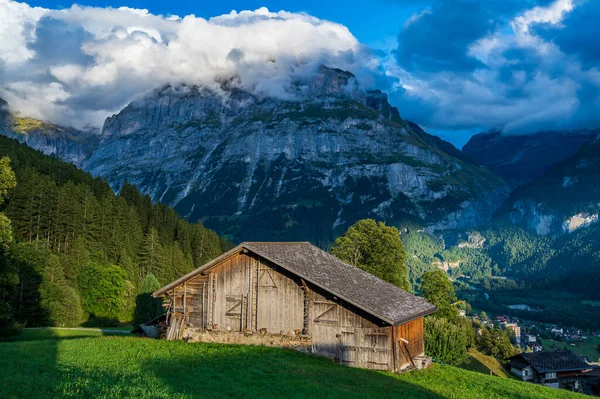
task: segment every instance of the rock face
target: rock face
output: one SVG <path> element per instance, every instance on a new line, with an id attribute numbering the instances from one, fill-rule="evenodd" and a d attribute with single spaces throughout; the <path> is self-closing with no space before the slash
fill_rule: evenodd
<path id="1" fill-rule="evenodd" d="M 296 84 L 288 100 L 258 97 L 238 88 L 235 79 L 223 82 L 219 90 L 185 85 L 163 87 L 130 104 L 119 113 L 106 120 L 98 148 L 84 164 L 84 168 L 94 174 L 107 178 L 117 190 L 126 180 L 136 185 L 154 200 L 172 205 L 182 215 L 192 221 L 200 220 L 210 227 L 235 239 L 262 240 L 309 240 L 318 245 L 325 245 L 358 219 L 373 217 L 398 225 L 409 221 L 436 229 L 474 226 L 488 222 L 493 212 L 508 195 L 508 186 L 500 177 L 467 161 L 455 147 L 401 119 L 398 110 L 390 105 L 385 94 L 378 91 L 362 92 L 351 73 L 323 67 L 316 76 Z"/>
<path id="2" fill-rule="evenodd" d="M 581 146 L 594 140 L 599 134 L 600 130 L 586 130 L 584 131 L 565 131 L 543 132 L 527 135 L 505 135 L 498 132 L 482 133 L 473 136 L 462 149 L 463 153 L 478 163 L 494 171 L 516 186 L 538 179 L 554 164 L 564 160 L 573 155 Z"/>
<path id="3" fill-rule="evenodd" d="M 13 138 L 47 155 L 54 155 L 68 162 L 72 162 L 77 166 L 81 167 L 83 163 L 92 153 L 96 148 L 99 142 L 100 138 L 98 129 L 80 130 L 58 126 L 30 118 L 25 118 L 14 116 L 10 113 L 7 102 L 0 98 L 0 134 Z"/>
<path id="4" fill-rule="evenodd" d="M 600 157 L 600 139 L 589 143 L 585 144 L 571 157 L 551 167 L 542 178 L 518 188 L 512 193 L 507 201 L 497 212 L 496 218 L 523 226 L 533 232 L 544 235 L 570 233 L 597 222 L 600 211 Z"/>

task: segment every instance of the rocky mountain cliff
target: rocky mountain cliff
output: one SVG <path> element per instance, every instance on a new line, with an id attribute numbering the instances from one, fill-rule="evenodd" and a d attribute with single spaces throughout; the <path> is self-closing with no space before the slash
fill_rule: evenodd
<path id="1" fill-rule="evenodd" d="M 508 135 L 497 132 L 481 133 L 473 136 L 462 149 L 464 154 L 479 164 L 486 167 L 499 174 L 515 186 L 538 179 L 553 165 L 571 156 L 584 144 L 593 141 L 600 131 L 586 130 L 588 131 L 564 131 L 542 132 L 536 134 L 522 135 Z"/>
<path id="2" fill-rule="evenodd" d="M 600 138 L 590 143 L 583 144 L 579 150 L 569 158 L 549 168 L 542 178 L 518 188 L 514 191 L 506 202 L 498 211 L 496 216 L 499 220 L 521 225 L 533 232 L 544 235 L 557 233 L 562 234 L 570 233 L 595 223 L 599 220 L 600 210 Z"/>
<path id="3" fill-rule="evenodd" d="M 409 222 L 434 229 L 476 226 L 488 222 L 493 212 L 508 195 L 507 183 L 496 174 L 471 163 L 452 145 L 426 133 L 415 125 L 402 120 L 397 109 L 389 105 L 385 93 L 361 90 L 351 73 L 323 67 L 316 76 L 294 84 L 286 100 L 257 96 L 241 89 L 235 79 L 225 81 L 216 89 L 183 85 L 162 87 L 132 103 L 105 122 L 98 148 L 84 164 L 84 168 L 96 175 L 106 177 L 117 190 L 127 180 L 156 200 L 169 204 L 191 221 L 201 220 L 208 226 L 235 239 L 270 240 L 309 240 L 324 246 L 359 218 L 375 217 L 397 225 Z"/>
<path id="4" fill-rule="evenodd" d="M 30 118 L 15 116 L 9 111 L 7 102 L 0 98 L 0 134 L 13 138 L 32 147 L 47 155 L 54 155 L 66 161 L 81 167 L 83 163 L 93 152 L 96 148 L 100 140 L 99 129 L 79 130 L 67 127 L 62 127 Z"/>

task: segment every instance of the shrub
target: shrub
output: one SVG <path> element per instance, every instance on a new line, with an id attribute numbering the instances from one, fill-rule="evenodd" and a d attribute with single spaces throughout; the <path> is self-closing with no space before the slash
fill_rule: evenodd
<path id="1" fill-rule="evenodd" d="M 453 365 L 457 365 L 465 362 L 468 358 L 467 352 L 470 339 L 469 333 L 470 326 L 458 325 L 454 324 L 447 319 L 435 317 L 427 317 L 425 320 L 425 350 L 427 354 L 439 362 Z"/>

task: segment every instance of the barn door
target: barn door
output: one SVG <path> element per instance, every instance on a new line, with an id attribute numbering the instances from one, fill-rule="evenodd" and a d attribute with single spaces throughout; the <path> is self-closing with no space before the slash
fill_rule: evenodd
<path id="1" fill-rule="evenodd" d="M 357 363 L 359 367 L 380 370 L 390 370 L 392 366 L 391 336 L 391 332 L 390 328 L 362 328 L 356 330 L 358 334 L 357 351 Z"/>
<path id="2" fill-rule="evenodd" d="M 312 352 L 330 357 L 336 361 L 341 361 L 341 329 L 339 325 L 339 305 L 334 302 L 323 300 L 313 300 L 311 314 L 312 322 L 311 330 L 312 340 Z"/>
<path id="3" fill-rule="evenodd" d="M 357 367 L 357 353 L 356 336 L 355 329 L 350 328 L 346 328 L 341 330 L 341 348 L 340 363 L 348 366 Z"/>
<path id="4" fill-rule="evenodd" d="M 283 314 L 285 308 L 281 306 L 280 289 L 281 281 L 275 267 L 270 267 L 259 262 L 257 273 L 258 304 L 257 309 L 257 329 L 265 329 L 270 333 L 278 333 L 285 328 L 282 321 L 284 319 Z"/>
<path id="5" fill-rule="evenodd" d="M 246 307 L 247 296 L 243 294 L 239 295 L 228 295 L 225 297 L 226 301 L 225 314 L 227 320 L 227 324 L 228 330 L 233 331 L 242 331 L 245 325 L 246 315 Z"/>

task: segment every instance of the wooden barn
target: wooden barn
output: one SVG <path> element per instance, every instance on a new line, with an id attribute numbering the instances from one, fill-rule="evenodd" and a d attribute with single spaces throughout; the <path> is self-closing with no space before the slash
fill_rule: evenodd
<path id="1" fill-rule="evenodd" d="M 307 242 L 287 243 L 267 243 L 249 242 L 242 244 L 155 292 L 154 297 L 167 297 L 169 330 L 168 339 L 182 338 L 189 331 L 197 330 L 219 332 L 243 332 L 247 335 L 295 334 L 308 340 L 312 353 L 323 355 L 348 366 L 395 371 L 421 367 L 425 360 L 423 318 L 437 309 L 428 302 L 342 261 Z"/>

